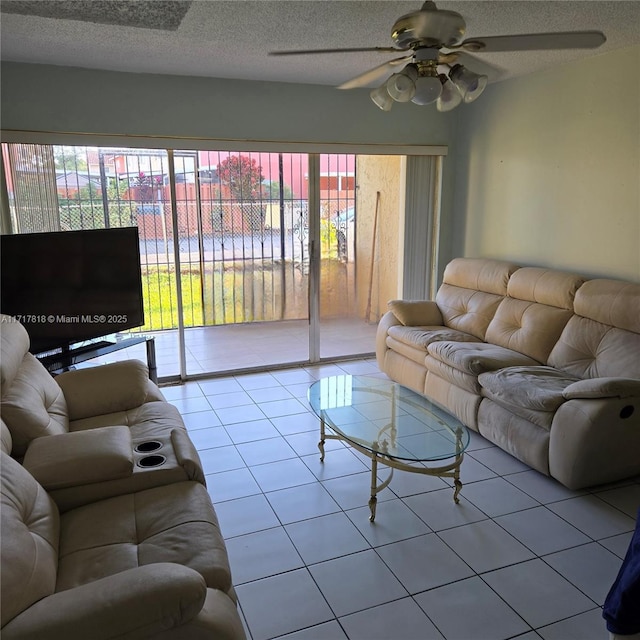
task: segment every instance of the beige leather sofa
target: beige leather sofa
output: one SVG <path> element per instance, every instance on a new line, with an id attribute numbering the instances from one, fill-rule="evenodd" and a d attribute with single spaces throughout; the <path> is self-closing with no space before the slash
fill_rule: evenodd
<path id="1" fill-rule="evenodd" d="M 241 640 L 246 637 L 237 609 L 225 544 L 206 486 L 199 458 L 177 410 L 164 399 L 159 388 L 149 380 L 145 365 L 132 361 L 74 371 L 53 378 L 28 351 L 29 341 L 23 326 L 3 315 L 0 322 L 1 428 L 1 612 L 2 638 L 15 639 L 79 640 L 156 638 Z"/>
<path id="2" fill-rule="evenodd" d="M 133 360 L 68 372 L 53 378 L 29 351 L 29 337 L 22 324 L 7 316 L 0 316 L 0 335 L 1 413 L 14 441 L 12 453 L 49 492 L 63 511 L 86 502 L 185 480 L 205 481 L 198 453 L 189 438 L 182 419 L 176 408 L 165 400 L 159 388 L 149 380 L 147 367 L 143 363 Z"/>
<path id="3" fill-rule="evenodd" d="M 458 258 L 447 265 L 442 283 L 434 301 L 391 301 L 378 326 L 376 349 L 378 366 L 392 379 L 436 400 L 471 428 L 528 465 L 574 489 L 614 481 L 640 474 L 640 285 L 612 279 L 590 279 L 560 271 L 486 259 Z"/>
<path id="4" fill-rule="evenodd" d="M 245 635 L 235 604 L 227 555 L 214 510 L 205 487 L 199 482 L 185 481 L 97 501 L 60 513 L 54 501 L 28 471 L 6 452 L 11 440 L 8 430 L 3 429 L 1 465 L 1 633 L 3 640 L 96 640 L 119 639 L 242 640 Z"/>

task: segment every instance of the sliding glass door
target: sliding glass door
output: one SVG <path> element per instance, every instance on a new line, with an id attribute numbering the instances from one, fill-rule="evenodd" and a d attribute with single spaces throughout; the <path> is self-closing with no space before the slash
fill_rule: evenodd
<path id="1" fill-rule="evenodd" d="M 159 377 L 167 379 L 312 362 L 372 353 L 375 348 L 375 328 L 389 298 L 398 296 L 404 180 L 402 157 L 328 153 L 261 152 L 206 149 L 157 149 L 21 144 L 2 144 L 12 232 L 59 231 L 134 226 L 139 229 L 145 324 L 134 331 L 155 336 Z M 112 357 L 145 357 L 142 346 L 139 353 L 126 352 Z"/>

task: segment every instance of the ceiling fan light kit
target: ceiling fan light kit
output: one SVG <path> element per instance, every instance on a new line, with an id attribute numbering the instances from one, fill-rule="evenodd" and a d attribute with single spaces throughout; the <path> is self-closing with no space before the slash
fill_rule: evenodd
<path id="1" fill-rule="evenodd" d="M 409 64 L 401 71 L 391 76 L 386 82 L 386 89 L 393 100 L 397 102 L 406 102 L 411 101 L 416 93 L 416 81 L 418 78 L 418 70 L 415 64 Z"/>
<path id="2" fill-rule="evenodd" d="M 427 0 L 420 9 L 402 16 L 392 26 L 391 37 L 396 47 L 364 47 L 286 51 L 272 51 L 270 55 L 288 55 L 342 53 L 369 51 L 381 53 L 408 53 L 377 66 L 342 84 L 337 88 L 346 89 L 366 87 L 386 77 L 384 83 L 370 92 L 371 99 L 381 110 L 390 111 L 394 102 L 412 102 L 419 105 L 435 104 L 440 112 L 450 111 L 462 103 L 471 103 L 481 95 L 488 83 L 488 76 L 477 74 L 456 62 L 462 53 L 473 68 L 474 54 L 502 52 L 565 49 L 596 49 L 606 41 L 605 35 L 598 31 L 560 32 L 479 37 L 463 40 L 466 30 L 465 19 L 457 12 L 438 9 L 433 1 Z M 390 75 L 399 65 L 405 65 L 403 69 Z"/>
<path id="3" fill-rule="evenodd" d="M 448 76 L 444 74 L 440 74 L 439 78 L 442 85 L 442 92 L 436 102 L 437 111 L 446 112 L 451 110 L 458 106 L 462 101 L 462 95 L 454 83 L 450 80 Z"/>
<path id="4" fill-rule="evenodd" d="M 465 103 L 471 103 L 480 96 L 486 87 L 488 82 L 488 77 L 485 75 L 478 75 L 456 63 L 449 73 L 450 79 L 460 92 Z"/>

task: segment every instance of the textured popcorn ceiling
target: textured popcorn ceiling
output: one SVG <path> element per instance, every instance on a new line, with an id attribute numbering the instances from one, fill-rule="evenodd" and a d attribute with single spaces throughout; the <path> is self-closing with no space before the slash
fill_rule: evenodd
<path id="1" fill-rule="evenodd" d="M 58 19 L 75 20 L 99 24 L 129 26 L 142 28 L 175 31 L 188 11 L 192 1 L 137 0 L 13 0 L 2 4 L 2 12 Z"/>
<path id="2" fill-rule="evenodd" d="M 397 17 L 420 8 L 422 1 L 348 0 L 196 0 L 185 2 L 131 0 L 125 1 L 1 0 L 1 60 L 62 65 L 111 70 L 337 85 L 391 58 L 396 54 L 352 53 L 276 58 L 266 55 L 273 49 L 391 46 L 390 30 Z M 459 11 L 467 22 L 466 37 L 579 30 L 601 30 L 608 40 L 600 49 L 484 54 L 466 58 L 463 63 L 473 70 L 488 73 L 493 82 L 640 43 L 640 1 L 559 0 L 445 1 L 436 2 L 439 8 Z"/>

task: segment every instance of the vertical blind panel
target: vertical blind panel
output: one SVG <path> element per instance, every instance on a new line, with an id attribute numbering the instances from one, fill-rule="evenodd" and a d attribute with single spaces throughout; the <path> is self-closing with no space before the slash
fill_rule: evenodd
<path id="1" fill-rule="evenodd" d="M 10 172 L 14 197 L 13 201 L 15 232 L 19 233 L 61 231 L 60 224 L 54 155 L 52 146 L 35 144 L 10 144 L 8 148 Z"/>
<path id="2" fill-rule="evenodd" d="M 403 286 L 402 296 L 406 299 L 418 300 L 429 298 L 432 255 L 432 237 L 434 206 L 435 156 L 408 156 L 406 160 L 405 232 L 404 239 Z"/>

